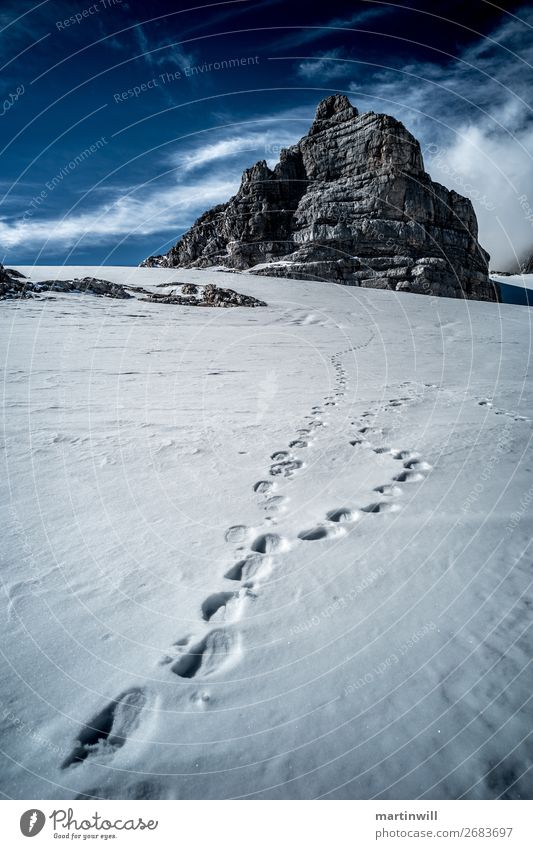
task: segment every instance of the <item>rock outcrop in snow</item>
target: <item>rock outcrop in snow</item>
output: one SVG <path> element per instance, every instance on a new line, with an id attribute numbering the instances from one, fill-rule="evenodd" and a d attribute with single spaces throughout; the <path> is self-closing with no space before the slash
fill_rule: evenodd
<path id="1" fill-rule="evenodd" d="M 32 286 L 26 278 L 14 269 L 6 269 L 0 263 L 0 299 L 8 299 L 17 297 L 21 298 L 32 297 L 28 293 Z"/>
<path id="2" fill-rule="evenodd" d="M 151 293 L 146 297 L 142 299 L 150 302 L 191 306 L 228 308 L 241 306 L 246 307 L 263 307 L 268 306 L 265 302 L 257 298 L 239 293 L 231 289 L 218 287 L 211 283 L 202 287 L 189 283 L 181 285 L 179 293 L 175 291 L 165 294 Z"/>
<path id="3" fill-rule="evenodd" d="M 38 297 L 40 293 L 48 292 L 71 293 L 82 293 L 117 299 L 126 299 L 132 297 L 122 285 L 92 277 L 76 278 L 72 280 L 51 280 L 32 282 L 13 269 L 6 269 L 0 265 L 0 299 L 27 298 Z"/>
<path id="4" fill-rule="evenodd" d="M 471 201 L 431 180 L 425 169 L 419 143 L 398 120 L 384 114 L 366 113 L 360 115 L 344 95 L 333 95 L 320 102 L 310 131 L 295 145 L 281 151 L 280 161 L 272 171 L 264 160 L 245 170 L 237 195 L 203 214 L 166 255 L 149 257 L 141 265 L 159 267 L 208 267 L 218 265 L 263 275 L 324 280 L 353 285 L 444 296 L 497 300 L 497 293 L 488 276 L 488 255 L 477 242 L 477 222 Z"/>

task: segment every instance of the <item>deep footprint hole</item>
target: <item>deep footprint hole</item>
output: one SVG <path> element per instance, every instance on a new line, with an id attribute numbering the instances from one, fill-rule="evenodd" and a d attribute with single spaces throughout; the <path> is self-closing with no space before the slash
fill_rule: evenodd
<path id="1" fill-rule="evenodd" d="M 306 530 L 298 534 L 299 539 L 307 541 L 317 541 L 328 537 L 329 533 L 327 528 L 323 526 L 317 526 L 317 527 Z"/>
<path id="2" fill-rule="evenodd" d="M 201 608 L 203 621 L 209 621 L 217 613 L 220 608 L 225 607 L 230 600 L 236 597 L 236 593 L 232 592 L 220 592 L 211 595 L 206 599 L 204 601 Z"/>
<path id="3" fill-rule="evenodd" d="M 280 536 L 276 534 L 271 534 L 267 533 L 259 536 L 253 542 L 251 546 L 253 551 L 262 554 L 266 554 L 278 550 L 282 545 L 282 540 Z"/>
<path id="4" fill-rule="evenodd" d="M 353 517 L 353 512 L 350 508 L 342 507 L 329 511 L 326 515 L 327 519 L 333 522 L 338 523 L 350 521 Z"/>

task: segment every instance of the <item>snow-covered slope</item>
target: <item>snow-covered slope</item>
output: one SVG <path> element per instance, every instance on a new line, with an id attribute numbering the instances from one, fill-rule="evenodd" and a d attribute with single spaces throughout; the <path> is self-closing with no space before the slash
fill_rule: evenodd
<path id="1" fill-rule="evenodd" d="M 175 280 L 212 281 L 267 300 L 268 309 L 200 309 L 72 295 L 0 305 L 5 415 L 3 477 L 1 789 L 9 797 L 227 798 L 487 798 L 532 795 L 527 631 L 531 611 L 528 514 L 533 500 L 531 453 L 530 311 L 524 308 L 222 273 L 148 269 L 40 269 L 23 269 L 33 280 L 91 274 L 121 283 L 155 286 Z"/>

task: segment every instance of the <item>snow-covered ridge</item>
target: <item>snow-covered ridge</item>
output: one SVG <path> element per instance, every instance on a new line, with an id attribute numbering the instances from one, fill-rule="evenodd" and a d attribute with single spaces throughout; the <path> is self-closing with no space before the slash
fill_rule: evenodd
<path id="1" fill-rule="evenodd" d="M 531 796 L 529 761 L 522 742 L 529 732 L 527 612 L 531 603 L 527 516 L 532 491 L 528 457 L 533 423 L 529 369 L 530 311 L 520 307 L 240 275 L 237 289 L 269 303 L 261 310 L 208 310 L 56 293 L 47 301 L 5 302 L 0 313 L 4 380 L 2 678 L 3 793 L 19 798 L 227 798 L 486 798 Z M 154 291 L 178 281 L 235 287 L 236 275 L 192 269 L 20 268 L 32 279 L 93 276 Z"/>

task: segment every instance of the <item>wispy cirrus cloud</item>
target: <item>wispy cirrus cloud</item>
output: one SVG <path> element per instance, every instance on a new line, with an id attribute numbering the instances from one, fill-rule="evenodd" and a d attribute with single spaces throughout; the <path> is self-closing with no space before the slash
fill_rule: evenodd
<path id="1" fill-rule="evenodd" d="M 87 204 L 93 198 L 107 197 L 87 211 L 79 211 L 77 206 L 62 216 L 46 216 L 41 210 L 35 211 L 28 209 L 17 217 L 0 216 L 0 248 L 7 251 L 21 247 L 37 247 L 50 246 L 71 247 L 78 243 L 102 244 L 133 234 L 143 236 L 159 233 L 177 234 L 190 226 L 194 219 L 211 206 L 228 200 L 238 188 L 243 170 L 258 159 L 266 159 L 271 166 L 278 160 L 280 149 L 291 144 L 303 134 L 294 123 L 294 114 L 287 112 L 263 117 L 261 129 L 230 134 L 224 138 L 182 151 L 174 151 L 168 159 L 175 170 L 175 180 L 170 188 L 140 188 L 132 191 L 126 186 L 104 184 L 95 188 L 82 203 Z M 289 127 L 279 126 L 285 120 L 289 121 Z M 194 179 L 187 176 L 194 173 Z"/>
<path id="2" fill-rule="evenodd" d="M 258 159 L 266 159 L 271 165 L 278 160 L 280 149 L 294 143 L 302 135 L 298 131 L 281 128 L 276 130 L 264 130 L 234 135 L 212 142 L 184 152 L 176 152 L 172 154 L 171 161 L 183 173 L 188 173 L 195 170 L 219 164 L 228 160 L 241 160 L 241 169 L 250 165 Z"/>
<path id="3" fill-rule="evenodd" d="M 434 179 L 471 198 L 478 218 L 481 242 L 491 255 L 493 268 L 515 268 L 518 260 L 533 250 L 533 230 L 520 199 L 526 193 L 533 208 L 533 111 L 530 105 L 530 94 L 533 81 L 533 9 L 526 5 L 485 37 L 476 41 L 458 55 L 443 62 L 414 62 L 396 69 L 347 62 L 353 69 L 348 89 L 356 106 L 391 113 L 402 120 L 421 141 L 427 169 Z"/>
<path id="4" fill-rule="evenodd" d="M 140 24 L 133 28 L 133 35 L 145 61 L 152 69 L 159 69 L 170 65 L 181 68 L 189 67 L 195 64 L 195 58 L 194 54 L 184 49 L 182 45 L 172 43 L 172 41 L 165 40 L 156 35 L 149 34 L 146 27 Z"/>
<path id="5" fill-rule="evenodd" d="M 356 28 L 367 23 L 391 14 L 392 9 L 384 6 L 379 8 L 363 10 L 341 17 L 337 17 L 327 20 L 321 25 L 310 27 L 302 27 L 282 37 L 272 45 L 273 49 L 279 50 L 293 48 L 305 45 L 309 45 L 331 35 L 339 37 L 339 29 Z"/>
<path id="6" fill-rule="evenodd" d="M 297 75 L 303 79 L 316 81 L 327 82 L 338 79 L 344 79 L 349 78 L 352 71 L 352 66 L 349 62 L 343 61 L 347 58 L 345 52 L 340 48 L 336 48 L 326 52 L 318 53 L 316 58 L 312 58 L 301 61 L 297 68 Z"/>
<path id="7" fill-rule="evenodd" d="M 171 189 L 143 191 L 128 193 L 125 188 L 114 201 L 100 204 L 88 211 L 79 212 L 75 210 L 60 217 L 34 216 L 26 215 L 16 219 L 0 218 L 0 246 L 5 252 L 19 246 L 41 248 L 49 244 L 70 247 L 78 243 L 108 243 L 114 238 L 118 239 L 133 234 L 138 236 L 166 232 L 177 233 L 190 225 L 191 219 L 213 205 L 228 199 L 238 186 L 238 181 L 221 177 L 215 180 L 212 175 L 208 179 L 190 184 L 173 185 Z"/>

